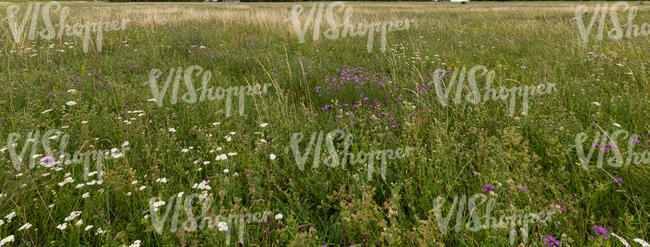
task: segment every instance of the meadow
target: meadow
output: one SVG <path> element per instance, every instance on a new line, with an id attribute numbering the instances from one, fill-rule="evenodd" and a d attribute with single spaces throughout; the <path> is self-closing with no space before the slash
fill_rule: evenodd
<path id="1" fill-rule="evenodd" d="M 0 246 L 516 246 L 624 246 L 621 237 L 631 246 L 643 246 L 638 240 L 650 241 L 650 81 L 650 36 L 597 39 L 598 18 L 586 43 L 576 21 L 575 9 L 584 4 L 591 13 L 600 2 L 471 2 L 466 4 L 425 2 L 344 2 L 354 10 L 349 23 L 367 23 L 412 20 L 407 28 L 387 32 L 384 51 L 380 35 L 369 50 L 367 36 L 315 38 L 312 25 L 301 39 L 290 17 L 295 4 L 305 6 L 300 21 L 305 20 L 314 3 L 141 3 L 59 2 L 69 9 L 68 23 L 111 23 L 100 38 L 92 31 L 84 49 L 84 37 L 65 34 L 45 40 L 43 16 L 24 17 L 31 2 L 1 2 L 0 29 L 0 175 Z M 489 98 L 489 90 L 474 89 L 485 85 L 492 70 L 492 88 L 532 88 L 553 84 L 528 96 L 525 111 L 523 98 Z M 507 227 L 496 227 L 500 215 L 526 215 L 543 211 L 547 220 L 526 224 L 513 218 Z M 650 23 L 650 5 L 646 2 L 628 2 L 637 9 L 635 24 Z M 481 74 L 476 83 L 454 88 L 474 68 Z M 17 6 L 16 23 L 25 27 L 23 33 L 12 31 L 8 11 Z M 347 161 L 343 150 L 356 154 L 356 162 Z M 29 39 L 32 22 L 37 19 L 35 39 Z M 395 157 L 382 160 L 385 150 L 395 150 Z M 59 12 L 51 12 L 52 23 L 59 24 Z M 586 135 L 584 142 L 576 144 L 580 132 Z M 367 164 L 374 153 L 374 170 Z M 320 32 L 326 31 L 328 23 L 323 20 Z M 397 157 L 397 149 L 411 150 Z M 606 165 L 595 165 L 599 155 Z M 626 164 L 614 166 L 621 156 Z M 214 89 L 205 91 L 202 80 Z M 497 222 L 490 224 L 489 210 Z M 588 26 L 592 13 L 583 19 Z"/>

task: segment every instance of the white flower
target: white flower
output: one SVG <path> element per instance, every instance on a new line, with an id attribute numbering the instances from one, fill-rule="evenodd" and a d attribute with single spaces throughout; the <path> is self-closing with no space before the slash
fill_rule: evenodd
<path id="1" fill-rule="evenodd" d="M 5 216 L 4 218 L 7 219 L 7 222 L 11 222 L 11 221 L 16 215 L 15 211 L 12 211 L 12 212 Z"/>
<path id="2" fill-rule="evenodd" d="M 617 123 L 613 123 L 613 125 L 620 128 L 621 126 L 621 125 Z"/>
<path id="3" fill-rule="evenodd" d="M 156 102 L 156 99 L 154 98 L 147 100 L 147 102 Z"/>
<path id="4" fill-rule="evenodd" d="M 178 198 L 181 198 L 183 196 L 184 192 L 179 192 L 177 195 Z"/>
<path id="5" fill-rule="evenodd" d="M 83 220 L 82 219 L 78 220 L 75 224 L 75 226 L 79 226 L 83 224 Z"/>
<path id="6" fill-rule="evenodd" d="M 84 121 L 86 120 L 80 122 L 83 124 L 89 123 L 87 122 L 89 121 Z"/>
<path id="7" fill-rule="evenodd" d="M 228 135 L 224 137 L 228 143 L 229 142 L 232 140 L 232 137 Z"/>
<path id="8" fill-rule="evenodd" d="M 14 240 L 14 235 L 11 235 L 1 240 L 0 241 L 0 246 L 3 246 L 8 243 L 13 242 L 14 242 L 15 238 Z"/>
<path id="9" fill-rule="evenodd" d="M 73 106 L 77 104 L 78 103 L 74 101 L 73 101 L 66 102 L 66 105 L 71 106 Z"/>
<path id="10" fill-rule="evenodd" d="M 223 172 L 225 174 L 229 173 L 229 169 L 224 169 Z"/>
<path id="11" fill-rule="evenodd" d="M 140 247 L 140 245 L 141 241 L 139 240 L 135 240 L 133 244 L 129 245 L 129 247 Z"/>
<path id="12" fill-rule="evenodd" d="M 98 228 L 95 234 L 96 235 L 103 234 L 107 232 L 104 230 L 101 229 L 103 228 Z"/>
<path id="13" fill-rule="evenodd" d="M 89 192 L 87 192 L 83 194 L 82 197 L 84 199 L 91 197 L 90 196 Z"/>
<path id="14" fill-rule="evenodd" d="M 147 186 L 142 186 L 138 189 L 141 191 L 145 189 L 146 187 Z"/>
<path id="15" fill-rule="evenodd" d="M 176 132 L 175 128 L 168 128 L 168 131 L 174 133 Z"/>
<path id="16" fill-rule="evenodd" d="M 126 195 L 128 196 L 132 196 L 132 192 L 127 192 Z"/>
<path id="17" fill-rule="evenodd" d="M 56 228 L 62 231 L 66 229 L 67 227 L 67 223 L 63 223 L 63 224 L 58 225 Z"/>
<path id="18" fill-rule="evenodd" d="M 222 155 L 218 155 L 215 160 L 218 161 L 222 160 L 226 160 L 228 159 L 226 154 L 220 154 Z"/>
<path id="19" fill-rule="evenodd" d="M 283 215 L 281 214 L 276 214 L 274 218 L 276 219 L 274 220 L 279 220 L 283 218 Z"/>
<path id="20" fill-rule="evenodd" d="M 43 114 L 53 111 L 52 110 L 54 109 L 48 109 L 42 112 L 40 113 Z"/>
<path id="21" fill-rule="evenodd" d="M 129 141 L 125 141 L 122 145 L 124 147 L 129 145 L 130 144 Z"/>
<path id="22" fill-rule="evenodd" d="M 263 123 L 258 126 L 263 128 L 267 126 L 269 124 L 267 123 Z"/>
<path id="23" fill-rule="evenodd" d="M 220 122 L 215 122 L 211 124 L 216 127 L 216 126 L 220 125 Z"/>
<path id="24" fill-rule="evenodd" d="M 600 103 L 598 102 L 592 102 L 592 104 L 599 106 L 600 106 Z"/>
<path id="25" fill-rule="evenodd" d="M 19 231 L 25 230 L 31 228 L 32 224 L 28 223 L 25 224 L 18 229 L 18 231 Z"/>
<path id="26" fill-rule="evenodd" d="M 85 227 L 84 231 L 87 231 L 93 228 L 93 225 L 89 225 Z"/>
<path id="27" fill-rule="evenodd" d="M 234 177 L 238 177 L 239 174 L 236 172 L 234 172 L 233 175 Z"/>
<path id="28" fill-rule="evenodd" d="M 226 155 L 230 156 L 234 156 L 238 154 L 235 152 L 231 152 Z"/>
<path id="29" fill-rule="evenodd" d="M 218 225 L 218 231 L 227 231 L 228 229 L 228 224 L 225 222 L 219 222 Z"/>
<path id="30" fill-rule="evenodd" d="M 270 154 L 269 156 L 271 160 L 275 160 L 276 156 L 275 154 Z"/>
<path id="31" fill-rule="evenodd" d="M 160 178 L 156 180 L 156 182 L 161 183 L 167 183 L 167 179 L 165 178 Z"/>
<path id="32" fill-rule="evenodd" d="M 0 220 L 0 226 L 4 225 L 6 223 L 2 220 Z"/>
<path id="33" fill-rule="evenodd" d="M 69 216 L 64 219 L 65 222 L 71 221 L 75 219 L 76 218 L 81 215 L 82 212 L 80 211 L 74 211 L 72 212 L 71 212 Z"/>

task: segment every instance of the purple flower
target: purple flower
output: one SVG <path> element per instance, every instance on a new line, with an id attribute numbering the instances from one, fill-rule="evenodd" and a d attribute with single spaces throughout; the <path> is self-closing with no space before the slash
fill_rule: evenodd
<path id="1" fill-rule="evenodd" d="M 547 247 L 552 247 L 558 245 L 559 247 L 559 241 L 558 241 L 553 237 L 552 236 L 547 234 L 543 238 L 543 242 L 549 246 Z"/>
<path id="2" fill-rule="evenodd" d="M 625 179 L 619 178 L 615 178 L 614 181 L 614 183 L 618 184 L 619 183 L 623 181 Z"/>
<path id="3" fill-rule="evenodd" d="M 483 189 L 482 190 L 483 192 L 492 191 L 495 189 L 492 185 L 488 184 L 485 184 Z"/>
<path id="4" fill-rule="evenodd" d="M 396 128 L 396 125 L 394 125 L 390 126 L 394 129 Z"/>
<path id="5" fill-rule="evenodd" d="M 607 152 L 610 150 L 607 148 L 603 148 L 602 150 L 603 152 Z"/>
<path id="6" fill-rule="evenodd" d="M 641 141 L 637 139 L 633 139 L 633 141 L 631 142 L 636 143 L 641 143 Z"/>
<path id="7" fill-rule="evenodd" d="M 527 189 L 522 187 L 522 189 L 520 190 L 522 193 L 526 193 L 527 191 Z"/>
<path id="8" fill-rule="evenodd" d="M 55 162 L 55 159 L 54 158 L 50 156 L 45 156 L 47 157 L 42 158 L 41 162 L 44 163 L 49 164 Z"/>
<path id="9" fill-rule="evenodd" d="M 595 225 L 593 227 L 594 233 L 599 234 L 600 234 L 606 239 L 608 239 L 608 233 L 606 229 L 602 227 Z"/>

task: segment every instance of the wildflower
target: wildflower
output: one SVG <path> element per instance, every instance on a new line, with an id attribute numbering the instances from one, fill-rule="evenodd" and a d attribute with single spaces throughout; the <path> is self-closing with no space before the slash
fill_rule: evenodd
<path id="1" fill-rule="evenodd" d="M 623 181 L 625 179 L 619 178 L 615 178 L 614 181 L 615 184 L 617 184 Z"/>
<path id="2" fill-rule="evenodd" d="M 218 231 L 227 231 L 228 229 L 228 224 L 225 222 L 219 222 L 218 225 Z"/>
<path id="3" fill-rule="evenodd" d="M 484 188 L 482 190 L 483 192 L 492 191 L 495 189 L 492 185 L 488 184 L 484 184 Z"/>
<path id="4" fill-rule="evenodd" d="M 7 222 L 11 222 L 11 221 L 16 215 L 15 211 L 13 211 L 4 217 L 6 218 L 4 219 L 7 219 Z"/>
<path id="5" fill-rule="evenodd" d="M 613 123 L 613 124 L 615 127 L 619 127 L 620 129 L 621 125 L 617 123 Z"/>
<path id="6" fill-rule="evenodd" d="M 168 131 L 174 133 L 176 132 L 176 129 L 174 128 L 168 128 Z"/>
<path id="7" fill-rule="evenodd" d="M 591 103 L 597 106 L 600 106 L 600 103 L 598 102 L 593 102 Z"/>
<path id="8" fill-rule="evenodd" d="M 87 192 L 83 194 L 82 197 L 84 199 L 89 198 L 90 195 L 89 192 Z"/>
<path id="9" fill-rule="evenodd" d="M 66 229 L 67 227 L 67 223 L 61 223 L 63 224 L 59 224 L 56 228 L 62 231 Z"/>
<path id="10" fill-rule="evenodd" d="M 0 246 L 3 246 L 8 243 L 13 242 L 14 242 L 15 238 L 14 239 L 14 235 L 11 235 L 1 240 L 0 241 Z"/>
<path id="11" fill-rule="evenodd" d="M 25 224 L 18 229 L 18 231 L 19 231 L 25 230 L 31 228 L 32 224 L 28 223 Z"/>
<path id="12" fill-rule="evenodd" d="M 88 231 L 93 228 L 93 225 L 89 225 L 85 227 L 84 231 Z"/>
<path id="13" fill-rule="evenodd" d="M 283 218 L 283 215 L 282 214 L 279 214 L 275 215 L 274 219 L 275 217 L 275 220 L 279 220 Z"/>
<path id="14" fill-rule="evenodd" d="M 543 238 L 543 242 L 549 246 L 547 247 L 552 247 L 558 245 L 559 247 L 559 241 L 558 241 L 553 237 L 552 236 L 547 234 Z"/>
<path id="15" fill-rule="evenodd" d="M 50 163 L 54 163 L 55 161 L 55 159 L 54 158 L 50 156 L 47 156 L 41 159 L 42 164 L 43 163 L 50 164 Z"/>
<path id="16" fill-rule="evenodd" d="M 606 229 L 602 227 L 595 225 L 593 227 L 594 233 L 599 234 L 600 234 L 606 239 L 608 239 L 608 233 Z"/>
<path id="17" fill-rule="evenodd" d="M 275 154 L 270 154 L 269 157 L 271 160 L 275 160 L 276 156 Z"/>
<path id="18" fill-rule="evenodd" d="M 135 240 L 133 244 L 129 245 L 129 247 L 140 247 L 141 240 Z"/>
<path id="19" fill-rule="evenodd" d="M 73 106 L 77 104 L 78 103 L 74 101 L 73 101 L 66 102 L 66 105 L 71 106 Z"/>

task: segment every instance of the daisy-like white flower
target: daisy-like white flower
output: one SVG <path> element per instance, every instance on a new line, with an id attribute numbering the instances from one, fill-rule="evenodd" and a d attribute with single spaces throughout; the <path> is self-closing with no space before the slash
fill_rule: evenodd
<path id="1" fill-rule="evenodd" d="M 53 111 L 53 109 L 48 109 L 42 112 L 40 113 L 43 114 Z"/>
<path id="2" fill-rule="evenodd" d="M 174 133 L 176 132 L 176 129 L 174 128 L 168 128 L 168 131 Z"/>
<path id="3" fill-rule="evenodd" d="M 218 231 L 227 231 L 228 229 L 228 224 L 225 222 L 219 222 L 218 225 Z"/>
<path id="4" fill-rule="evenodd" d="M 11 222 L 11 221 L 16 215 L 15 211 L 13 211 L 4 217 L 7 221 L 7 222 Z"/>
<path id="5" fill-rule="evenodd" d="M 276 214 L 274 218 L 276 219 L 274 220 L 279 220 L 283 218 L 283 215 L 281 214 Z"/>
<path id="6" fill-rule="evenodd" d="M 181 198 L 183 196 L 184 192 L 179 192 L 177 195 L 178 198 Z"/>
<path id="7" fill-rule="evenodd" d="M 83 194 L 82 197 L 84 199 L 89 198 L 90 197 L 90 193 L 88 192 L 87 192 Z"/>
<path id="8" fill-rule="evenodd" d="M 146 187 L 147 186 L 142 186 L 138 189 L 141 191 L 145 189 Z"/>
<path id="9" fill-rule="evenodd" d="M 84 231 L 88 231 L 93 228 L 93 225 L 89 225 L 85 227 Z"/>
<path id="10" fill-rule="evenodd" d="M 229 142 L 232 141 L 232 137 L 229 135 L 228 135 L 224 137 L 228 143 Z"/>
<path id="11" fill-rule="evenodd" d="M 276 156 L 275 154 L 270 154 L 269 157 L 271 160 L 275 160 Z"/>
<path id="12" fill-rule="evenodd" d="M 16 241 L 15 240 L 14 235 L 11 235 L 1 240 L 0 241 L 0 246 L 3 246 L 8 243 Z"/>
<path id="13" fill-rule="evenodd" d="M 74 211 L 72 212 L 71 212 L 69 216 L 64 219 L 65 222 L 71 221 L 75 219 L 76 218 L 81 215 L 82 212 L 80 211 Z"/>
<path id="14" fill-rule="evenodd" d="M 268 124 L 268 123 L 263 123 L 258 126 L 263 128 L 269 125 Z"/>
<path id="15" fill-rule="evenodd" d="M 132 192 L 127 192 L 126 195 L 128 196 L 132 196 Z"/>
<path id="16" fill-rule="evenodd" d="M 231 152 L 226 155 L 230 156 L 235 156 L 238 154 L 235 152 Z"/>
<path id="17" fill-rule="evenodd" d="M 228 159 L 226 154 L 220 154 L 222 155 L 218 155 L 215 159 L 217 161 L 223 160 L 227 160 Z"/>
<path id="18" fill-rule="evenodd" d="M 61 223 L 63 224 L 59 224 L 56 228 L 62 231 L 66 229 L 67 227 L 67 223 Z"/>
<path id="19" fill-rule="evenodd" d="M 140 247 L 141 241 L 142 240 L 137 240 L 132 244 L 128 246 L 130 247 Z"/>
<path id="20" fill-rule="evenodd" d="M 621 125 L 617 123 L 613 123 L 613 124 L 615 127 L 619 127 L 620 129 Z"/>
<path id="21" fill-rule="evenodd" d="M 75 224 L 75 226 L 79 226 L 83 224 L 83 220 L 82 219 L 78 220 Z"/>
<path id="22" fill-rule="evenodd" d="M 597 106 L 600 106 L 600 103 L 598 102 L 593 102 L 591 103 Z"/>
<path id="23" fill-rule="evenodd" d="M 25 224 L 18 229 L 18 231 L 19 231 L 25 230 L 31 228 L 32 224 L 28 223 Z"/>
<path id="24" fill-rule="evenodd" d="M 156 182 L 161 183 L 167 183 L 167 179 L 165 178 L 158 178 L 156 181 Z"/>
<path id="25" fill-rule="evenodd" d="M 212 123 L 213 127 L 214 125 L 215 127 L 220 125 L 220 122 L 216 122 Z"/>
<path id="26" fill-rule="evenodd" d="M 67 104 L 65 105 L 72 106 L 77 105 L 77 102 L 75 101 L 70 101 L 65 103 Z"/>
<path id="27" fill-rule="evenodd" d="M 83 124 L 87 124 L 88 122 L 89 121 L 84 121 L 86 120 L 80 122 Z"/>
<path id="28" fill-rule="evenodd" d="M 0 220 L 0 226 L 4 225 L 6 223 L 2 220 Z"/>
<path id="29" fill-rule="evenodd" d="M 183 153 L 189 152 L 189 149 L 185 148 L 180 151 Z"/>
<path id="30" fill-rule="evenodd" d="M 224 169 L 223 172 L 225 174 L 229 173 L 229 169 Z"/>

